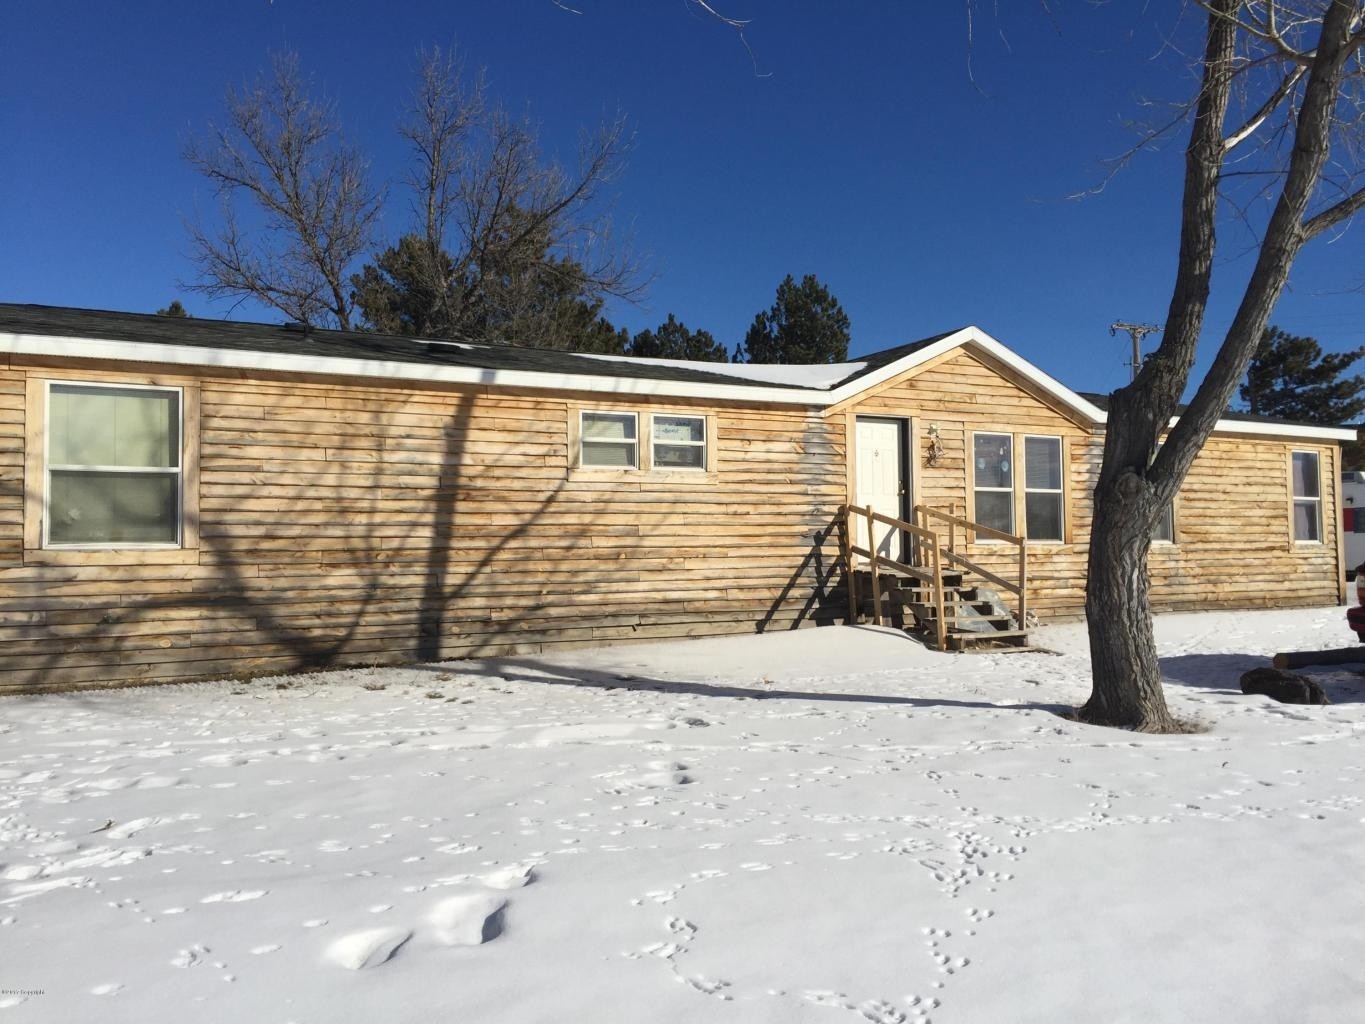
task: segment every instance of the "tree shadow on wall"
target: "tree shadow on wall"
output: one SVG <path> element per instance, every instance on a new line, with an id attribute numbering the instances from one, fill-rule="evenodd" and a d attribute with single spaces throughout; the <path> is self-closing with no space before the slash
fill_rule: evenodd
<path id="1" fill-rule="evenodd" d="M 205 407 L 200 452 L 200 505 L 198 557 L 194 561 L 73 571 L 51 566 L 37 620 L 19 644 L 0 645 L 0 656 L 23 653 L 22 683 L 33 687 L 124 686 L 145 682 L 282 672 L 343 665 L 392 663 L 440 657 L 459 624 L 450 623 L 450 610 L 502 551 L 519 542 L 557 498 L 567 482 L 561 476 L 518 526 L 484 530 L 474 564 L 451 585 L 453 551 L 469 543 L 454 536 L 470 458 L 467 441 L 480 399 L 477 394 L 443 391 L 426 395 L 427 403 L 454 402 L 453 412 L 438 425 L 404 426 L 403 393 L 377 388 L 318 394 L 309 388 L 275 388 L 267 382 L 259 421 L 216 407 L 232 423 L 212 423 Z M 497 454 L 478 457 L 483 474 L 515 476 L 516 469 L 489 469 Z M 557 530 L 558 543 L 581 543 L 582 527 Z M 311 458 L 287 461 L 288 455 L 310 451 Z M 271 405 L 302 410 L 290 417 Z M 205 391 L 224 382 L 204 380 Z"/>
<path id="2" fill-rule="evenodd" d="M 832 539 L 841 536 L 842 516 L 836 513 L 828 523 L 813 531 L 811 547 L 776 596 L 765 614 L 754 624 L 758 633 L 769 632 L 773 623 L 788 605 L 795 593 L 807 594 L 786 629 L 796 629 L 808 624 L 830 625 L 847 620 L 847 600 L 841 597 L 848 569 L 842 552 L 831 558 L 824 548 Z M 839 552 L 847 549 L 841 546 Z"/>

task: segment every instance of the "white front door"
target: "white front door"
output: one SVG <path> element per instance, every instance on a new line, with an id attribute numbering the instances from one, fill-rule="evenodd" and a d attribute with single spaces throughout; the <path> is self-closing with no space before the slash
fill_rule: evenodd
<path id="1" fill-rule="evenodd" d="M 906 492 L 901 447 L 902 425 L 899 420 L 858 417 L 856 421 L 855 502 L 859 508 L 871 506 L 874 512 L 898 519 L 903 515 L 903 496 Z M 899 540 L 899 531 L 878 522 L 874 530 L 877 554 L 899 560 L 902 556 Z M 865 517 L 857 517 L 856 545 L 870 550 Z"/>

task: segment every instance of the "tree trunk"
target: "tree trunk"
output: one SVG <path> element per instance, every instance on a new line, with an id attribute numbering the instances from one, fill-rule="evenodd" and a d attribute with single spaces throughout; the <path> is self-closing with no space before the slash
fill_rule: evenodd
<path id="1" fill-rule="evenodd" d="M 1147 559 L 1157 504 L 1150 485 L 1130 471 L 1119 475 L 1110 485 L 1096 489 L 1088 568 L 1086 607 L 1093 682 L 1092 696 L 1079 713 L 1081 720 L 1093 724 L 1131 728 L 1141 732 L 1171 732 L 1177 726 L 1165 703 L 1148 599 L 1150 584 Z"/>
<path id="2" fill-rule="evenodd" d="M 1222 166 L 1230 146 L 1222 134 L 1232 80 L 1240 0 L 1210 0 L 1203 82 L 1186 156 L 1180 262 L 1162 344 L 1131 384 L 1112 394 L 1095 503 L 1089 558 L 1086 604 L 1094 689 L 1079 717 L 1088 722 L 1152 732 L 1172 731 L 1177 725 L 1165 705 L 1148 601 L 1147 558 L 1155 516 L 1171 501 L 1234 393 L 1259 342 L 1304 240 L 1365 207 L 1365 189 L 1354 193 L 1305 222 L 1305 216 L 1327 160 L 1346 62 L 1355 56 L 1365 36 L 1355 29 L 1356 3 L 1335 0 L 1324 13 L 1316 48 L 1303 58 L 1309 68 L 1294 126 L 1294 143 L 1279 194 L 1261 241 L 1255 267 L 1227 334 L 1193 399 L 1162 440 L 1189 375 L 1203 322 L 1215 246 L 1214 215 Z M 1298 72 L 1291 72 L 1286 88 L 1298 80 Z"/>

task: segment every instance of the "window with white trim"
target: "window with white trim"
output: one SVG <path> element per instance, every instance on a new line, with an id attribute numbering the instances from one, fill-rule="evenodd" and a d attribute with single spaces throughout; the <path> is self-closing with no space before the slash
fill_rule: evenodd
<path id="1" fill-rule="evenodd" d="M 582 411 L 580 415 L 580 466 L 592 468 L 633 469 L 639 467 L 638 417 L 635 413 Z"/>
<path id="2" fill-rule="evenodd" d="M 1014 533 L 1013 437 L 1009 434 L 992 434 L 981 433 L 973 435 L 974 497 L 975 522 L 1005 533 Z"/>
<path id="3" fill-rule="evenodd" d="M 652 468 L 663 470 L 706 470 L 706 422 L 704 416 L 665 414 L 654 414 L 651 419 Z"/>
<path id="4" fill-rule="evenodd" d="M 1024 438 L 1024 472 L 1025 536 L 1032 540 L 1060 541 L 1064 539 L 1064 518 L 1062 445 L 1060 437 L 1026 436 Z"/>
<path id="5" fill-rule="evenodd" d="M 1321 491 L 1319 469 L 1319 456 L 1316 452 L 1293 451 L 1291 455 L 1291 471 L 1293 506 L 1293 537 L 1296 542 L 1322 542 Z"/>
<path id="6" fill-rule="evenodd" d="M 159 547 L 180 545 L 182 530 L 182 467 L 183 397 L 181 389 L 132 385 L 104 385 L 51 381 L 47 383 L 44 482 L 43 546 L 48 547 Z"/>

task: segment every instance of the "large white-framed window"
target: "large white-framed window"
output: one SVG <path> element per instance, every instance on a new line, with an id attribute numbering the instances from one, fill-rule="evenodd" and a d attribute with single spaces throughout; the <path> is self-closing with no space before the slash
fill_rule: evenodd
<path id="1" fill-rule="evenodd" d="M 635 412 L 611 412 L 582 410 L 580 414 L 580 442 L 579 465 L 585 468 L 626 469 L 638 469 L 640 465 L 638 418 Z"/>
<path id="2" fill-rule="evenodd" d="M 652 414 L 650 424 L 651 446 L 651 468 L 658 470 L 675 470 L 704 471 L 707 465 L 706 452 L 707 444 L 705 416 L 668 413 Z"/>
<path id="3" fill-rule="evenodd" d="M 1293 539 L 1297 542 L 1322 543 L 1322 512 L 1319 453 L 1308 451 L 1292 451 L 1291 456 L 1292 527 Z"/>
<path id="4" fill-rule="evenodd" d="M 1063 482 L 1063 449 L 1061 437 L 1024 435 L 1024 489 L 1025 537 L 1031 540 L 1063 541 L 1065 537 L 1065 512 Z"/>
<path id="5" fill-rule="evenodd" d="M 42 546 L 46 548 L 179 548 L 183 537 L 183 470 L 184 396 L 180 387 L 50 380 L 45 383 Z"/>
<path id="6" fill-rule="evenodd" d="M 1009 434 L 987 433 L 974 433 L 972 439 L 974 518 L 980 524 L 1005 533 L 1014 534 L 1014 485 L 1013 436 Z"/>

